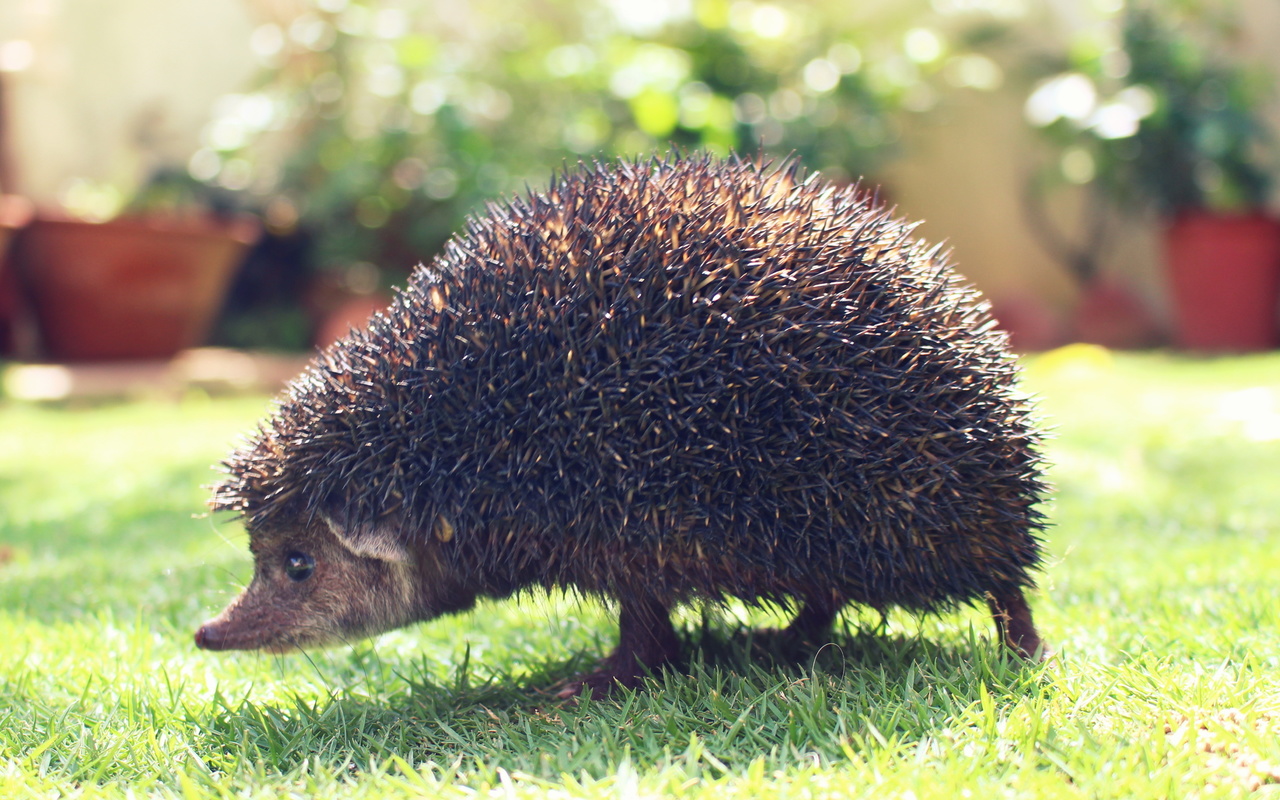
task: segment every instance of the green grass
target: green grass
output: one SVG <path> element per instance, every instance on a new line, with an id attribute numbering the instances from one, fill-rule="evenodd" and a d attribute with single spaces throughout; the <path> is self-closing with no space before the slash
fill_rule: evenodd
<path id="1" fill-rule="evenodd" d="M 210 466 L 267 408 L 263 398 L 59 409 L 0 404 L 0 797 L 552 797 L 556 798 L 721 797 L 1230 797 L 1280 790 L 1280 356 L 1201 361 L 1073 348 L 1030 361 L 1027 381 L 1057 433 L 1047 446 L 1057 492 L 1051 504 L 1050 559 L 1032 607 L 1055 656 L 1039 667 L 1007 662 L 993 645 L 986 616 L 976 611 L 919 620 L 904 614 L 849 614 L 835 644 L 796 665 L 762 655 L 748 631 L 781 620 L 760 612 L 681 616 L 692 654 L 689 672 L 664 674 L 642 692 L 566 705 L 541 691 L 606 652 L 616 632 L 604 610 L 559 597 L 531 597 L 392 633 L 353 648 L 286 657 L 200 653 L 191 642 L 192 630 L 230 598 L 251 573 L 243 535 L 236 525 L 200 517 Z"/>

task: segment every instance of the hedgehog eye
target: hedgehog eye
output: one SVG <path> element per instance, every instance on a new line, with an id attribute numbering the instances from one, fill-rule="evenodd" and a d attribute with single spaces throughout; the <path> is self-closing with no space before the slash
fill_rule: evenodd
<path id="1" fill-rule="evenodd" d="M 292 581 L 299 582 L 303 581 L 311 576 L 315 568 L 316 563 L 313 557 L 305 553 L 295 551 L 288 554 L 285 558 L 285 573 Z"/>

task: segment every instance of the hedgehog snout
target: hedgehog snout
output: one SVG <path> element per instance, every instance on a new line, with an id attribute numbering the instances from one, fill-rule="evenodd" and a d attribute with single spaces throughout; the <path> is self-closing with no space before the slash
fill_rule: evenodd
<path id="1" fill-rule="evenodd" d="M 201 649 L 214 651 L 224 649 L 222 632 L 219 627 L 211 622 L 201 626 L 196 632 L 194 637 L 196 646 Z"/>

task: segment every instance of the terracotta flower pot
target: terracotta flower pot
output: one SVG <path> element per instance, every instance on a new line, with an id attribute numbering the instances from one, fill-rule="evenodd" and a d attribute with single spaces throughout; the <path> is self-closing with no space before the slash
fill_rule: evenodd
<path id="1" fill-rule="evenodd" d="M 1005 293 L 991 299 L 992 313 L 1000 327 L 1010 335 L 1010 345 L 1015 352 L 1024 353 L 1046 351 L 1064 344 L 1063 326 L 1058 314 L 1033 292 L 1027 291 Z"/>
<path id="2" fill-rule="evenodd" d="M 14 271 L 6 266 L 11 242 L 17 232 L 28 223 L 32 215 L 31 204 L 24 198 L 11 195 L 0 195 L 0 356 L 11 355 L 18 349 L 18 341 L 22 338 L 20 330 L 24 322 L 19 287 Z"/>
<path id="3" fill-rule="evenodd" d="M 1187 212 L 1176 217 L 1166 231 L 1165 246 L 1177 323 L 1175 339 L 1180 348 L 1210 352 L 1241 352 L 1274 348 L 1280 340 L 1277 312 L 1280 305 L 1280 223 L 1262 214 L 1220 215 Z"/>
<path id="4" fill-rule="evenodd" d="M 15 254 L 36 312 L 46 357 L 56 360 L 79 361 L 165 358 L 204 341 L 244 252 L 260 233 L 257 222 L 246 218 L 228 222 L 200 219 L 121 218 L 100 224 L 38 215 L 20 235 Z"/>
<path id="5" fill-rule="evenodd" d="M 1159 344 L 1161 340 L 1159 326 L 1145 306 L 1129 288 L 1102 277 L 1083 287 L 1079 301 L 1074 311 L 1070 333 L 1071 341 L 1100 345 L 1114 349 L 1145 349 Z"/>
<path id="6" fill-rule="evenodd" d="M 315 346 L 322 349 L 348 334 L 352 328 L 364 328 L 375 313 L 386 309 L 392 301 L 391 295 L 380 292 L 367 295 L 356 295 L 345 300 L 323 315 L 317 327 L 314 337 Z"/>

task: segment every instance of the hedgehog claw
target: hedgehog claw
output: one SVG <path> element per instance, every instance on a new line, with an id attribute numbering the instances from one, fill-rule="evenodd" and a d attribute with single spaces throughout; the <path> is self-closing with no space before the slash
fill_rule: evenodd
<path id="1" fill-rule="evenodd" d="M 612 670 L 603 667 L 596 671 L 565 680 L 553 687 L 556 698 L 560 700 L 574 700 L 580 696 L 586 688 L 590 688 L 592 696 L 598 698 L 611 695 L 620 688 L 638 688 L 642 682 L 638 679 L 625 679 L 615 674 Z"/>

